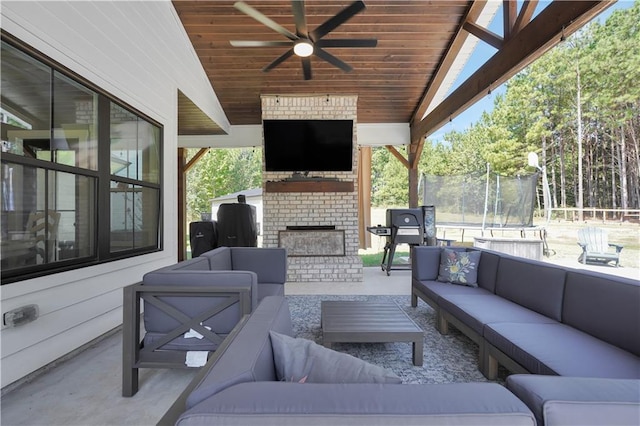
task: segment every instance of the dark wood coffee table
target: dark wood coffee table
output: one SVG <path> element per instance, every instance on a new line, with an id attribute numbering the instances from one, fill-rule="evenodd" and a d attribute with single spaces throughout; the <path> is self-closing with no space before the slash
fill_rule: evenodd
<path id="1" fill-rule="evenodd" d="M 382 303 L 366 301 L 321 301 L 321 325 L 324 346 L 330 348 L 333 343 L 341 342 L 347 343 L 402 342 L 412 342 L 413 348 L 413 364 L 417 366 L 423 365 L 423 344 L 424 338 L 423 331 L 396 303 Z"/>

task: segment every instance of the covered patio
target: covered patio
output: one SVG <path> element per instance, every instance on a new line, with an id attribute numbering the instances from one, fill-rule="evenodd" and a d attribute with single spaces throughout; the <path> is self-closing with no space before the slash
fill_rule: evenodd
<path id="1" fill-rule="evenodd" d="M 295 58 L 264 74 L 262 68 L 283 53 L 281 48 L 233 48 L 229 40 L 279 40 L 281 36 L 237 10 L 231 2 L 35 2 L 3 1 L 2 6 L 2 39 L 12 47 L 52 66 L 56 73 L 91 84 L 95 91 L 143 114 L 161 128 L 159 193 L 160 213 L 157 248 L 120 257 L 94 258 L 86 264 L 46 270 L 2 284 L 2 313 L 30 304 L 39 305 L 39 318 L 20 327 L 3 327 L 1 331 L 2 351 L 3 423 L 21 419 L 27 424 L 47 418 L 46 423 L 69 423 L 63 418 L 56 420 L 46 407 L 39 417 L 29 418 L 29 405 L 35 401 L 22 398 L 42 380 L 20 387 L 45 372 L 58 373 L 47 366 L 89 347 L 119 354 L 117 334 L 122 321 L 122 287 L 139 281 L 146 272 L 174 263 L 185 256 L 185 172 L 196 158 L 186 161 L 184 148 L 261 146 L 262 94 L 277 104 L 279 98 L 309 95 L 328 100 L 354 96 L 359 100 L 354 114 L 360 152 L 352 172 L 358 206 L 369 205 L 367 182 L 368 146 L 385 146 L 406 166 L 411 206 L 417 206 L 418 163 L 425 138 L 611 5 L 609 1 L 552 1 L 534 17 L 538 1 L 508 2 L 464 1 L 420 2 L 367 2 L 365 10 L 334 30 L 333 35 L 342 38 L 376 38 L 378 47 L 370 49 L 340 48 L 334 53 L 354 67 L 350 74 L 326 61 L 313 61 L 313 78 L 305 81 L 303 68 Z M 163 395 L 149 394 L 147 402 L 133 397 L 120 423 L 142 424 L 156 421 L 164 404 L 180 392 L 189 379 L 168 370 L 156 384 Z M 324 293 L 375 294 L 377 290 L 408 295 L 408 274 L 386 277 L 383 286 L 366 272 L 361 284 L 335 283 L 321 287 Z M 66 408 L 85 406 L 85 381 L 80 377 L 67 388 L 47 388 L 41 403 L 53 402 L 63 416 Z M 489 43 L 497 53 L 458 87 L 451 90 L 456 76 L 468 59 L 474 43 Z M 305 3 L 308 26 L 314 29 L 349 4 L 309 1 Z M 249 3 L 285 26 L 295 20 L 288 2 Z M 119 380 L 119 364 L 114 357 L 104 365 L 87 365 Z M 504 34 L 494 34 L 484 27 L 500 9 Z M 108 209 L 96 209 L 96 218 L 108 232 Z M 358 209 L 360 236 L 367 223 L 365 210 Z M 106 404 L 117 395 L 96 394 L 96 404 Z M 98 424 L 110 423 L 87 412 L 87 419 Z M 396 147 L 407 144 L 408 157 L 403 157 Z M 38 159 L 27 159 L 28 166 L 39 166 Z M 153 407 L 150 413 L 141 413 L 139 406 Z M 104 180 L 110 180 L 110 172 L 102 170 Z M 19 103 L 6 107 L 19 112 Z"/>

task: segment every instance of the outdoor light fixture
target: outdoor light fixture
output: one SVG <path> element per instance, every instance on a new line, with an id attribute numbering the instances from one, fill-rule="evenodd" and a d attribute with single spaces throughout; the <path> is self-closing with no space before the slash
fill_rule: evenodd
<path id="1" fill-rule="evenodd" d="M 303 40 L 296 43 L 293 48 L 294 52 L 297 56 L 304 57 L 308 57 L 312 54 L 314 49 L 312 43 L 307 40 Z"/>

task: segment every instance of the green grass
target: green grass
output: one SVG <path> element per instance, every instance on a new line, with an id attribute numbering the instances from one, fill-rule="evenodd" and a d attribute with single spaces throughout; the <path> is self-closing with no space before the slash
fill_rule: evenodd
<path id="1" fill-rule="evenodd" d="M 380 266 L 384 252 L 380 252 L 378 253 L 368 254 L 364 254 L 360 255 L 364 267 L 376 266 Z M 404 252 L 396 251 L 394 258 L 394 264 L 399 262 L 401 257 L 408 257 L 410 252 Z"/>

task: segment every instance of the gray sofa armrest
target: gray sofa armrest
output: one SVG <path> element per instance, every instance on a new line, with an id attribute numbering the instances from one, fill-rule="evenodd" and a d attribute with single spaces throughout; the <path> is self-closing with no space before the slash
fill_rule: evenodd
<path id="1" fill-rule="evenodd" d="M 506 383 L 507 388 L 525 403 L 533 411 L 539 425 L 551 426 L 572 424 L 591 425 L 599 424 L 616 425 L 640 425 L 640 380 L 630 379 L 587 378 L 583 377 L 529 375 L 515 375 L 508 376 Z"/>
<path id="2" fill-rule="evenodd" d="M 155 271 L 145 274 L 143 278 L 143 285 L 184 286 L 207 287 L 232 287 L 238 285 L 249 285 L 251 288 L 251 312 L 257 307 L 258 301 L 258 280 L 257 276 L 254 272 L 247 270 L 240 271 L 224 270 L 219 271 L 203 270 L 172 270 L 168 271 Z"/>
<path id="3" fill-rule="evenodd" d="M 123 288 L 123 339 L 122 354 L 123 358 L 122 395 L 126 397 L 134 395 L 138 389 L 138 369 L 147 367 L 152 368 L 186 368 L 185 361 L 186 351 L 155 351 L 154 348 L 141 347 L 140 325 L 141 311 L 141 300 L 145 300 L 147 310 L 152 306 L 158 310 L 163 311 L 174 318 L 176 325 L 168 332 L 164 340 L 169 341 L 191 329 L 198 331 L 207 339 L 214 341 L 222 340 L 215 333 L 200 325 L 205 320 L 216 313 L 220 309 L 237 303 L 240 317 L 247 315 L 251 312 L 251 297 L 252 289 L 251 285 L 244 285 L 207 287 L 195 286 L 145 285 L 138 283 Z M 188 316 L 161 300 L 168 297 L 187 299 L 210 299 L 214 298 L 222 302 L 215 304 L 205 311 L 199 310 Z"/>
<path id="4" fill-rule="evenodd" d="M 285 284 L 287 273 L 287 253 L 285 248 L 268 248 L 246 247 L 231 247 L 231 261 L 233 270 L 242 270 L 251 271 L 257 274 L 258 279 L 258 283 L 276 283 Z"/>

